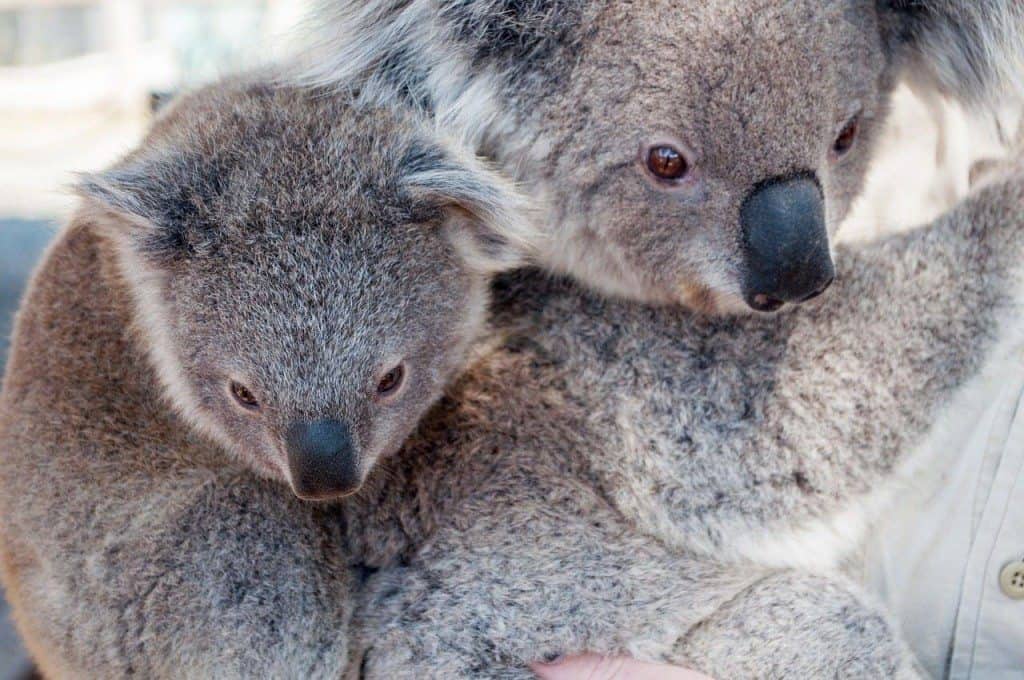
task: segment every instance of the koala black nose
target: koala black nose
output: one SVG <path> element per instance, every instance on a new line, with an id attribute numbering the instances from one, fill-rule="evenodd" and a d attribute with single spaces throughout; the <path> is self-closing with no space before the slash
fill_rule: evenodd
<path id="1" fill-rule="evenodd" d="M 758 311 L 775 311 L 788 302 L 797 303 L 806 301 L 823 293 L 833 282 L 835 271 L 830 252 L 824 212 L 824 200 L 819 186 L 812 174 L 803 174 L 789 178 L 776 178 L 758 185 L 744 201 L 740 216 L 745 250 L 746 268 L 743 290 L 746 303 Z"/>
<path id="2" fill-rule="evenodd" d="M 357 491 L 362 482 L 358 457 L 349 429 L 344 423 L 332 420 L 322 420 L 309 423 L 297 423 L 288 428 L 285 438 L 292 487 L 297 496 L 306 500 L 327 500 L 350 494 Z"/>

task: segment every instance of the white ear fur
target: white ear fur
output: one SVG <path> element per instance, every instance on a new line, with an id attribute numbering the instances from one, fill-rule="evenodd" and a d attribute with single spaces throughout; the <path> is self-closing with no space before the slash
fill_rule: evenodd
<path id="1" fill-rule="evenodd" d="M 147 178 L 143 172 L 135 172 L 127 168 L 116 168 L 104 172 L 79 174 L 73 189 L 86 203 L 96 209 L 120 213 L 132 220 L 136 218 L 149 221 L 150 215 L 144 198 L 147 194 L 146 182 Z"/>

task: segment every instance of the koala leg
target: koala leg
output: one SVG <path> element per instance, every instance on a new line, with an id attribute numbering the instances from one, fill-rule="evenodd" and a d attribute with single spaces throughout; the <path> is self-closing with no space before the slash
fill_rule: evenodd
<path id="1" fill-rule="evenodd" d="M 682 638 L 671 657 L 672 661 L 707 673 L 716 678 L 747 678 L 752 679 L 805 678 L 870 679 L 893 678 L 908 679 L 921 677 L 911 653 L 881 611 L 868 605 L 852 584 L 834 578 L 793 571 L 776 572 L 749 587 Z"/>

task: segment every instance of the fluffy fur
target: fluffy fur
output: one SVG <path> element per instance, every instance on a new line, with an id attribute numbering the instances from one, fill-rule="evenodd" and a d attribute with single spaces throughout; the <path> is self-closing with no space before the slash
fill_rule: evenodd
<path id="1" fill-rule="evenodd" d="M 812 676 L 906 672 L 906 654 L 881 615 L 838 577 L 767 568 L 743 537 L 805 524 L 829 526 L 890 472 L 945 396 L 979 366 L 1019 258 L 1020 183 L 1000 184 L 934 229 L 860 254 L 842 267 L 846 284 L 827 301 L 776 319 L 711 322 L 669 311 L 617 305 L 559 284 L 512 288 L 539 307 L 506 310 L 515 341 L 467 378 L 398 460 L 378 470 L 365 494 L 336 512 L 297 503 L 281 485 L 252 474 L 254 447 L 233 447 L 243 466 L 221 455 L 236 439 L 204 424 L 228 421 L 205 411 L 191 372 L 160 378 L 193 358 L 191 334 L 169 332 L 164 350 L 140 323 L 175 319 L 159 294 L 151 318 L 127 253 L 158 274 L 211 246 L 209 229 L 182 229 L 217 202 L 202 192 L 180 201 L 173 188 L 215 185 L 225 174 L 209 160 L 256 165 L 240 175 L 289 206 L 277 216 L 337 209 L 310 225 L 379 225 L 396 187 L 391 142 L 372 116 L 346 128 L 347 105 L 307 101 L 288 90 L 249 127 L 242 110 L 218 100 L 195 122 L 188 107 L 172 110 L 154 132 L 201 151 L 171 171 L 113 174 L 85 187 L 94 204 L 63 236 L 38 275 L 20 320 L 0 411 L 3 568 L 23 632 L 50 675 L 336 675 L 346 662 L 351 566 L 387 567 L 371 580 L 360 619 L 367 673 L 521 674 L 525 661 L 573 649 L 623 650 L 689 662 L 725 677 L 780 664 Z M 744 197 L 760 180 L 798 170 L 818 175 L 834 226 L 859 188 L 868 153 L 833 162 L 827 148 L 851 114 L 863 109 L 866 153 L 893 82 L 934 32 L 893 32 L 914 16 L 906 8 L 863 2 L 719 3 L 505 2 L 422 2 L 339 4 L 366 9 L 356 53 L 341 33 L 329 39 L 326 79 L 351 85 L 365 102 L 413 104 L 525 181 L 549 210 L 547 265 L 615 293 L 724 309 L 736 293 L 736 215 Z M 175 290 L 191 304 L 214 292 L 218 310 L 211 347 L 236 356 L 297 357 L 286 322 L 318 324 L 316 361 L 286 363 L 293 408 L 337 394 L 337 372 L 380 363 L 368 344 L 341 358 L 331 333 L 373 335 L 352 317 L 393 338 L 396 309 L 330 308 L 348 298 L 324 293 L 313 307 L 274 300 L 295 314 L 237 319 L 237 299 L 193 276 Z M 473 252 L 462 273 L 408 274 L 409 251 L 422 267 L 450 261 L 418 243 L 395 256 L 403 276 L 389 278 L 416 319 L 431 313 L 418 294 L 436 294 L 437 282 L 459 288 L 511 260 L 503 234 L 530 230 L 485 227 L 499 189 L 420 206 L 454 236 L 433 244 L 447 253 Z M 636 151 L 667 134 L 694 153 L 699 181 L 684 192 L 664 191 L 643 177 Z M 218 220 L 212 234 L 235 233 L 230 260 L 251 248 L 272 261 L 283 252 Z M 327 268 L 293 286 L 301 296 L 337 290 Z M 323 147 L 337 137 L 388 141 L 351 156 Z M 343 259 L 329 239 L 289 272 Z M 446 187 L 479 186 L 479 180 L 412 163 Z M 279 114 L 307 104 L 321 108 L 286 125 Z M 258 223 L 277 239 L 306 233 Z M 351 58 L 358 78 L 350 81 L 337 66 Z M 431 352 L 453 346 L 430 331 Z M 706 56 L 742 54 L 739 65 Z M 160 235 L 133 243 L 142 226 Z M 825 395 L 849 395 L 830 410 Z M 142 179 L 164 177 L 154 194 Z M 416 205 L 407 189 L 396 205 Z M 265 290 L 255 276 L 245 290 Z"/>
<path id="2" fill-rule="evenodd" d="M 1024 5 L 1014 0 L 988 0 L 972 2 L 957 0 L 882 0 L 878 5 L 895 17 L 896 30 L 891 33 L 891 47 L 897 56 L 905 60 L 910 81 L 917 86 L 935 90 L 973 106 L 982 106 L 997 103 L 1008 95 L 1024 93 L 1024 33 L 1020 31 L 1024 13 Z"/>
<path id="3" fill-rule="evenodd" d="M 507 281 L 499 313 L 512 334 L 508 346 L 471 371 L 398 459 L 343 508 L 349 551 L 382 571 L 373 576 L 357 611 L 364 677 L 530 677 L 525 664 L 549 655 L 589 650 L 681 662 L 717 677 L 900 677 L 914 675 L 911 658 L 880 611 L 836 573 L 868 522 L 849 527 L 850 511 L 878 513 L 900 488 L 901 470 L 916 475 L 923 469 L 910 455 L 957 391 L 980 371 L 996 341 L 1018 317 L 1024 235 L 1024 175 L 1019 168 L 928 228 L 844 252 L 837 296 L 770 319 L 707 320 L 668 309 L 605 301 L 565 283 L 530 276 Z M 842 538 L 825 544 L 791 539 L 799 531 Z"/>
<path id="4" fill-rule="evenodd" d="M 489 276 L 517 262 L 509 231 L 529 230 L 512 186 L 409 119 L 382 110 L 359 110 L 319 92 L 282 89 L 249 80 L 215 86 L 184 98 L 159 120 L 140 148 L 107 172 L 82 179 L 83 207 L 50 249 L 19 314 L 0 402 L 0 565 L 19 629 L 45 674 L 56 677 L 238 677 L 269 676 L 339 677 L 346 664 L 351 581 L 336 520 L 323 506 L 299 503 L 289 490 L 284 441 L 289 424 L 333 417 L 349 424 L 362 476 L 381 458 L 394 453 L 452 377 L 471 359 L 471 344 L 484 330 Z M 400 359 L 407 366 L 404 388 L 385 402 L 375 398 L 379 375 Z M 230 381 L 244 382 L 258 398 L 259 409 L 244 408 L 231 398 Z"/>
<path id="5" fill-rule="evenodd" d="M 795 2 L 732 0 L 692 3 L 658 0 L 635 3 L 601 0 L 322 0 L 317 14 L 321 37 L 302 65 L 305 80 L 353 91 L 368 99 L 419 107 L 496 159 L 550 206 L 546 227 L 553 245 L 541 251 L 545 268 L 575 277 L 607 293 L 658 302 L 680 302 L 705 311 L 745 310 L 740 286 L 745 272 L 739 223 L 740 208 L 752 188 L 769 179 L 799 173 L 816 176 L 824 192 L 829 230 L 833 234 L 860 190 L 894 85 L 901 77 L 981 107 L 1023 83 L 1024 7 L 1016 0 L 799 0 Z M 669 188 L 650 181 L 638 150 L 666 141 L 678 145 L 693 166 L 685 185 Z M 841 160 L 828 153 L 840 129 L 859 113 L 860 138 L 855 149 Z"/>

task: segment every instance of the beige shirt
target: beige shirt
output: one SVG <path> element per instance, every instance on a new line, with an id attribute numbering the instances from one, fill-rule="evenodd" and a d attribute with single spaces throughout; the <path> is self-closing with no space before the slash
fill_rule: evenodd
<path id="1" fill-rule="evenodd" d="M 887 519 L 869 542 L 867 568 L 868 583 L 898 618 L 906 637 L 925 669 L 935 678 L 990 680 L 1024 679 L 1024 346 L 1014 349 L 1015 359 L 970 397 L 985 405 L 980 417 L 974 415 L 941 443 L 952 455 L 939 483 L 920 503 Z"/>

